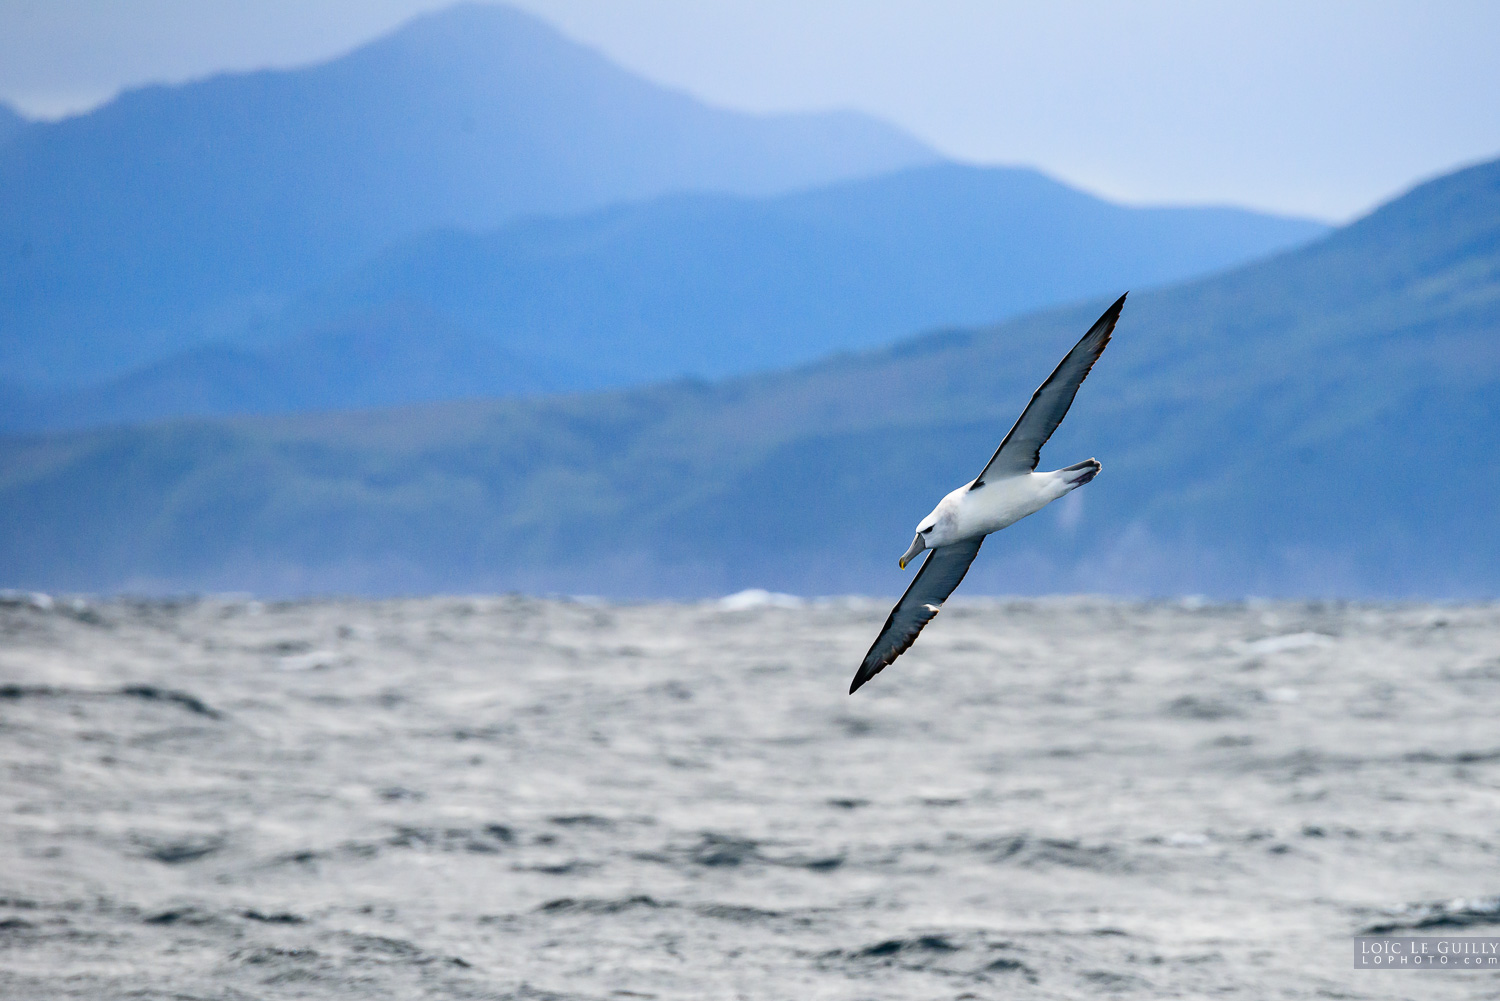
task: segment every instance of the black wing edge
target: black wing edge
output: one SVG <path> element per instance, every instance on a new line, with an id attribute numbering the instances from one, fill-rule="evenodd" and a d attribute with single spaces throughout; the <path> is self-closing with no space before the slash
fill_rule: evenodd
<path id="1" fill-rule="evenodd" d="M 875 656 L 908 600 L 919 587 L 925 574 L 941 550 L 932 550 L 901 598 L 895 605 L 857 672 L 848 691 L 851 695 L 895 660 L 910 647 L 927 623 L 936 616 L 937 610 L 924 610 L 918 614 L 915 626 L 894 645 L 879 656 Z M 952 586 L 934 603 L 940 607 L 963 579 L 982 545 L 983 536 L 974 541 L 963 568 L 952 582 Z M 961 541 L 954 546 L 967 545 Z M 924 605 L 933 603 L 924 601 Z"/>
<path id="2" fill-rule="evenodd" d="M 969 489 L 976 489 L 984 485 L 986 475 L 1005 450 L 1018 429 L 1023 425 L 1029 412 L 1044 392 L 1068 365 L 1074 353 L 1103 327 L 1103 336 L 1079 379 L 1079 386 L 1087 376 L 1109 342 L 1128 295 L 1128 290 L 1110 306 L 1080 339 L 1033 394 L 1030 401 Z M 1040 450 L 1050 436 L 1050 432 L 1037 446 L 1029 460 L 1032 470 L 1038 464 Z M 1063 415 L 1072 404 L 1070 399 Z"/>

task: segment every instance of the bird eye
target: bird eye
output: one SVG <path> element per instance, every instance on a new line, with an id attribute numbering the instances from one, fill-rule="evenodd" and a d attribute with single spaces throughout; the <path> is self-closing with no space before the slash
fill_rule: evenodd
<path id="1" fill-rule="evenodd" d="M 934 526 L 930 526 L 926 528 L 919 529 L 919 534 L 928 534 L 932 531 Z"/>

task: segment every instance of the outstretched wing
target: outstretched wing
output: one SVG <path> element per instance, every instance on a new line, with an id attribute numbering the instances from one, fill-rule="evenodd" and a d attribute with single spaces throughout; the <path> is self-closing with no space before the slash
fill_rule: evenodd
<path id="1" fill-rule="evenodd" d="M 1079 387 L 1108 343 L 1127 297 L 1123 294 L 1099 319 L 1071 350 L 1034 394 L 1030 402 L 970 489 L 977 489 L 990 479 L 1030 472 L 1036 468 L 1041 448 L 1056 430 L 1070 408 Z"/>
<path id="2" fill-rule="evenodd" d="M 936 548 L 931 551 L 903 596 L 893 609 L 880 633 L 864 659 L 850 687 L 850 695 L 890 664 L 910 647 L 922 629 L 938 612 L 942 604 L 958 586 L 978 552 L 983 540 L 981 536 L 974 539 Z"/>

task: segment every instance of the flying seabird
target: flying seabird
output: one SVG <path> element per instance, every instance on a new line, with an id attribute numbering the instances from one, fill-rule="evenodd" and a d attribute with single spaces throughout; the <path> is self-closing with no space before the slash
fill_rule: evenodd
<path id="1" fill-rule="evenodd" d="M 1102 465 L 1094 458 L 1051 472 L 1036 473 L 1040 450 L 1061 423 L 1080 386 L 1109 341 L 1126 299 L 1123 294 L 1074 346 L 1040 387 L 978 477 L 948 494 L 918 526 L 913 544 L 899 560 L 902 569 L 924 548 L 930 552 L 905 593 L 893 609 L 851 683 L 850 695 L 905 652 L 965 576 L 986 535 L 999 531 L 1094 479 Z"/>

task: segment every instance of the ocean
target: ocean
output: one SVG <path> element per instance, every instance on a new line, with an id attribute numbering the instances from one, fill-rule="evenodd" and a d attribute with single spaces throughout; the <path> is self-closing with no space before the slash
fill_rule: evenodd
<path id="1" fill-rule="evenodd" d="M 0 604 L 0 996 L 7 998 L 947 999 L 1140 997 L 1492 997 L 1494 974 L 1353 971 L 1353 935 L 1497 934 L 1500 901 L 1500 607 L 1405 604 L 1130 602 L 1091 597 L 952 601 L 907 654 L 852 698 L 847 683 L 888 612 L 889 601 L 741 596 L 724 602 L 620 604 L 516 596 L 262 602 L 241 598 L 100 601 L 10 594 Z"/>

